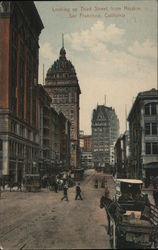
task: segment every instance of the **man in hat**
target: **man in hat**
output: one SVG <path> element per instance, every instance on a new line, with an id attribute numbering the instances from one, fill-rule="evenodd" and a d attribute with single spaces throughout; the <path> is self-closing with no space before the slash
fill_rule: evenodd
<path id="1" fill-rule="evenodd" d="M 79 196 L 80 200 L 83 200 L 81 196 L 81 192 L 80 183 L 78 183 L 78 185 L 76 187 L 76 195 L 75 199 L 76 201 Z"/>
<path id="2" fill-rule="evenodd" d="M 64 195 L 61 199 L 61 200 L 66 199 L 68 202 L 68 188 L 67 184 L 65 184 L 63 189 Z"/>

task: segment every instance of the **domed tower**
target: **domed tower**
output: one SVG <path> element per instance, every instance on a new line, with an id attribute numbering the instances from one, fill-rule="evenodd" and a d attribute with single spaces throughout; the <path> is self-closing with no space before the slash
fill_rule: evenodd
<path id="1" fill-rule="evenodd" d="M 59 57 L 48 70 L 45 81 L 45 88 L 48 93 L 52 99 L 52 105 L 54 109 L 58 112 L 62 112 L 65 116 L 71 123 L 71 130 L 70 134 L 71 144 L 71 167 L 77 167 L 79 162 L 79 108 L 80 110 L 79 101 L 79 96 L 81 93 L 75 69 L 71 62 L 72 61 L 67 60 L 66 56 L 66 52 L 64 46 L 64 42 L 60 52 Z"/>

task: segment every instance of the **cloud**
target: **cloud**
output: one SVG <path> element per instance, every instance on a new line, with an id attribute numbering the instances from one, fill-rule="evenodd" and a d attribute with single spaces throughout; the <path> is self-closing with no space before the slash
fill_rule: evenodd
<path id="1" fill-rule="evenodd" d="M 107 99 L 107 105 L 115 108 L 120 120 L 121 130 L 124 131 L 125 127 L 125 117 L 124 108 L 126 103 L 129 111 L 131 107 L 133 97 L 137 95 L 138 92 L 150 89 L 156 86 L 157 79 L 156 68 L 156 48 L 149 39 L 142 42 L 138 41 L 131 41 L 131 46 L 126 39 L 126 30 L 118 27 L 114 23 L 107 26 L 100 20 L 92 25 L 89 29 L 80 30 L 76 32 L 68 33 L 64 36 L 66 42 L 69 46 L 66 48 L 67 58 L 71 60 L 76 69 L 77 74 L 82 93 L 80 103 L 82 112 L 81 119 L 81 128 L 90 132 L 90 122 L 92 109 L 96 106 L 97 102 L 101 105 L 104 101 L 104 96 L 106 93 Z M 51 43 L 47 41 L 42 43 L 40 47 L 41 65 L 45 63 L 45 69 L 49 68 L 51 63 L 58 58 L 58 50 L 55 54 L 52 49 Z M 41 83 L 42 81 L 42 65 L 41 67 Z"/>
<path id="2" fill-rule="evenodd" d="M 103 105 L 105 93 L 107 96 L 107 105 L 115 108 L 119 117 L 121 130 L 123 132 L 125 128 L 125 105 L 126 103 L 129 111 L 131 107 L 133 98 L 137 96 L 138 92 L 150 89 L 156 86 L 157 79 L 156 60 L 156 49 L 150 41 L 148 40 L 141 42 L 134 41 L 130 47 L 125 39 L 125 30 L 119 28 L 112 24 L 105 28 L 103 22 L 98 21 L 88 29 L 66 35 L 72 50 L 72 61 L 77 69 L 77 73 L 79 77 L 80 85 L 82 94 L 81 97 L 81 108 L 82 112 L 81 121 L 81 128 L 90 133 L 90 122 L 92 109 L 96 106 L 97 102 Z M 77 53 L 77 49 L 85 52 L 83 53 Z M 89 122 L 85 122 L 88 113 Z M 150 60 L 151 56 L 154 60 Z M 84 55 L 86 55 L 86 61 Z M 93 97 L 95 92 L 95 98 Z"/>
<path id="3" fill-rule="evenodd" d="M 111 24 L 106 27 L 102 21 L 97 21 L 88 29 L 83 30 L 74 33 L 66 34 L 66 39 L 68 40 L 71 47 L 74 51 L 74 55 L 73 62 L 76 56 L 75 51 L 77 50 L 81 50 L 85 52 L 87 56 L 86 62 L 82 57 L 83 56 L 78 56 L 78 59 L 84 67 L 84 71 L 89 75 L 88 69 L 89 67 L 95 71 L 95 75 L 106 77 L 116 79 L 122 79 L 122 81 L 127 81 L 127 79 L 131 78 L 142 81 L 146 81 L 147 77 L 153 73 L 155 79 L 155 69 L 156 49 L 150 41 L 146 40 L 141 43 L 135 40 L 132 45 L 128 47 L 125 35 L 125 30 L 118 27 L 114 24 Z M 150 58 L 154 59 L 151 64 Z M 89 53 L 89 58 L 88 55 L 88 51 Z"/>
<path id="4" fill-rule="evenodd" d="M 141 43 L 137 41 L 134 42 L 133 46 L 129 47 L 128 50 L 132 55 L 139 57 L 145 57 L 152 58 L 156 58 L 157 54 L 157 47 L 153 45 L 151 41 L 149 40 L 144 41 L 141 45 Z"/>
<path id="5" fill-rule="evenodd" d="M 40 56 L 45 59 L 53 60 L 54 56 L 53 52 L 52 51 L 52 47 L 50 43 L 48 42 L 43 42 L 45 43 L 40 43 Z"/>
<path id="6" fill-rule="evenodd" d="M 107 27 L 106 28 L 103 22 L 103 21 L 98 20 L 97 22 L 90 27 L 90 29 L 83 30 L 79 32 L 76 32 L 68 34 L 65 35 L 65 41 L 66 39 L 73 49 L 81 51 L 85 49 L 88 49 L 93 52 L 98 44 L 105 50 L 108 43 L 109 44 L 119 44 L 123 41 L 124 29 L 118 28 L 115 24 L 111 24 Z"/>

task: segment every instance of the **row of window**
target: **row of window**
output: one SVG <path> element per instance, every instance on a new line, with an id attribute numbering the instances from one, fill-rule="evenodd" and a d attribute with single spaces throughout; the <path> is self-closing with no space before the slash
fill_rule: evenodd
<path id="1" fill-rule="evenodd" d="M 157 113 L 157 103 L 148 103 L 150 104 L 146 104 L 145 107 L 145 115 L 156 115 Z"/>
<path id="2" fill-rule="evenodd" d="M 33 158 L 38 156 L 38 150 L 31 147 L 26 146 L 23 144 L 18 143 L 14 141 L 9 141 L 9 150 L 10 154 L 16 156 L 29 158 Z M 3 142 L 4 141 L 0 140 L 0 151 L 4 150 L 3 149 Z"/>
<path id="3" fill-rule="evenodd" d="M 157 123 L 145 123 L 145 135 L 157 135 L 158 129 Z"/>
<path id="4" fill-rule="evenodd" d="M 158 142 L 151 142 L 153 143 L 147 142 L 145 146 L 146 146 L 146 154 L 158 154 Z"/>
<path id="5" fill-rule="evenodd" d="M 17 123 L 12 121 L 11 124 L 11 132 L 16 134 L 27 139 L 32 140 L 36 142 L 37 142 L 38 138 L 37 134 L 34 133 L 30 130 L 26 128 L 22 125 L 17 124 Z"/>
<path id="6" fill-rule="evenodd" d="M 109 152 L 109 149 L 105 148 L 105 149 L 101 147 L 99 148 L 94 148 L 93 152 L 94 150 L 94 152 L 99 151 Z"/>
<path id="7" fill-rule="evenodd" d="M 93 122 L 93 125 L 99 126 L 98 125 L 100 126 L 101 125 L 105 127 L 105 126 L 109 126 L 107 125 L 109 124 L 103 121 L 95 121 L 97 122 Z"/>

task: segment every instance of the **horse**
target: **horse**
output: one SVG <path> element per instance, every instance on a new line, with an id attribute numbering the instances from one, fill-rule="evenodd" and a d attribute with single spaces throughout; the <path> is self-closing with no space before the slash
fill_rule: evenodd
<path id="1" fill-rule="evenodd" d="M 102 196 L 100 200 L 100 208 L 105 208 L 106 214 L 107 214 L 108 224 L 108 234 L 110 234 L 110 223 L 111 217 L 115 222 L 116 224 L 117 222 L 120 218 L 123 213 L 125 213 L 125 210 L 119 207 L 119 206 L 116 202 L 105 196 Z"/>
<path id="2" fill-rule="evenodd" d="M 0 190 L 2 186 L 4 192 L 5 189 L 5 185 L 6 183 L 4 178 L 0 177 Z"/>
<path id="3" fill-rule="evenodd" d="M 10 189 L 10 193 L 12 190 L 12 188 L 17 187 L 17 190 L 22 192 L 22 186 L 21 182 L 17 182 L 11 181 L 8 183 L 8 185 Z"/>

